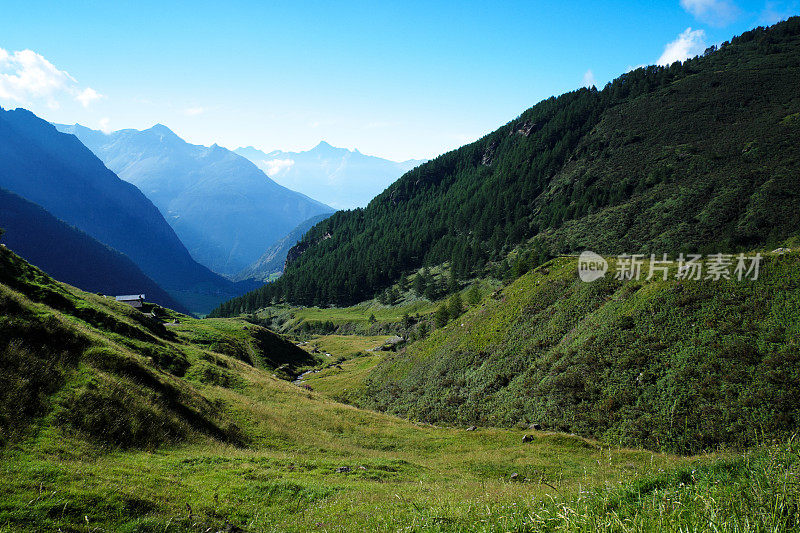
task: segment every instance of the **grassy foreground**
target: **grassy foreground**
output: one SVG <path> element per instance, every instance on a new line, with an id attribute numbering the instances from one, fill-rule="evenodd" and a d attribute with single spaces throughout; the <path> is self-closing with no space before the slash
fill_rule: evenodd
<path id="1" fill-rule="evenodd" d="M 531 443 L 521 445 L 521 431 L 479 430 L 474 432 L 420 426 L 336 404 L 258 375 L 249 384 L 265 392 L 244 395 L 218 390 L 209 394 L 243 405 L 239 416 L 252 419 L 247 431 L 256 442 L 247 449 L 206 442 L 152 450 L 106 450 L 43 428 L 36 437 L 4 451 L 0 467 L 0 531 L 218 531 L 327 531 L 789 531 L 798 530 L 798 445 L 791 443 L 766 447 L 748 455 L 686 458 L 622 449 L 606 449 L 580 439 L 558 434 L 541 434 Z"/>
<path id="2" fill-rule="evenodd" d="M 624 531 L 699 530 L 778 531 L 798 528 L 798 448 L 793 442 L 766 446 L 744 455 L 725 453 L 691 457 L 604 446 L 597 442 L 561 433 L 517 429 L 441 428 L 349 406 L 276 377 L 287 367 L 295 372 L 317 363 L 315 356 L 257 326 L 238 320 L 196 320 L 155 308 L 162 320 L 152 319 L 114 301 L 60 284 L 4 249 L 0 253 L 0 469 L 0 533 L 55 531 L 71 532 L 292 531 Z M 330 337 L 311 341 L 342 355 L 358 353 L 382 338 Z M 362 364 L 369 356 L 354 356 L 343 363 Z M 364 369 L 338 374 L 340 380 Z"/>

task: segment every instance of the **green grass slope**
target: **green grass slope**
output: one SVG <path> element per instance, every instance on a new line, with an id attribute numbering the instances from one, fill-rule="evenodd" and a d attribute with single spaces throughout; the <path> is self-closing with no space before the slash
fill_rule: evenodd
<path id="1" fill-rule="evenodd" d="M 196 320 L 154 307 L 157 316 L 181 321 L 165 325 L 121 304 L 58 283 L 7 250 L 0 250 L 0 532 L 142 532 L 397 531 L 597 531 L 685 529 L 714 531 L 721 522 L 739 531 L 792 531 L 800 526 L 797 444 L 791 441 L 738 456 L 725 453 L 694 458 L 605 446 L 579 437 L 542 431 L 523 444 L 524 430 L 482 429 L 470 431 L 419 424 L 336 402 L 272 376 L 271 367 L 280 363 L 295 369 L 314 360 L 293 345 L 254 325 L 234 320 Z M 337 338 L 319 339 L 320 346 L 348 353 L 372 341 Z"/>
<path id="2" fill-rule="evenodd" d="M 797 398 L 800 393 L 800 253 L 767 256 L 758 280 L 683 281 L 617 281 L 610 277 L 591 283 L 579 281 L 576 258 L 558 258 L 528 273 L 443 328 L 397 354 L 388 354 L 368 378 L 359 401 L 365 406 L 422 421 L 445 424 L 514 426 L 538 423 L 546 428 L 602 438 L 607 442 L 686 452 L 715 448 L 722 445 L 747 446 L 764 437 L 783 437 L 797 430 L 800 420 Z"/>
<path id="3" fill-rule="evenodd" d="M 213 404 L 192 388 L 191 381 L 234 387 L 238 380 L 225 356 L 249 365 L 272 369 L 285 364 L 290 369 L 315 362 L 310 355 L 261 327 L 222 320 L 199 321 L 156 306 L 152 312 L 171 322 L 177 317 L 179 324 L 163 323 L 111 298 L 94 295 L 57 282 L 5 248 L 0 248 L 0 391 L 0 443 L 23 437 L 31 420 L 51 412 L 53 424 L 65 430 L 75 430 L 93 440 L 118 447 L 154 447 L 203 435 L 240 445 L 246 441 L 240 430 Z"/>

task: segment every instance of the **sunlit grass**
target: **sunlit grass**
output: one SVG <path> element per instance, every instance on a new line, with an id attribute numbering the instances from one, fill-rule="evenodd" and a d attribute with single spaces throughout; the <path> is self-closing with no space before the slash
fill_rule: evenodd
<path id="1" fill-rule="evenodd" d="M 381 358 L 380 352 L 364 352 L 387 337 L 321 337 L 310 340 L 342 364 L 313 376 L 310 391 L 273 376 L 278 370 L 265 364 L 279 348 L 305 355 L 257 326 L 240 320 L 201 321 L 186 318 L 162 331 L 122 304 L 41 279 L 15 290 L 0 284 L 0 332 L 12 332 L 23 340 L 0 353 L 12 366 L 0 368 L 3 378 L 23 390 L 33 376 L 31 367 L 65 349 L 62 363 L 49 369 L 56 389 L 38 388 L 48 409 L 10 421 L 18 427 L 0 447 L 0 533 L 55 531 L 73 532 L 288 531 L 786 531 L 798 528 L 798 447 L 793 443 L 761 447 L 748 454 L 720 453 L 689 457 L 614 447 L 568 434 L 518 429 L 437 427 L 354 407 L 334 400 L 359 384 Z M 20 407 L 10 397 L 0 396 L 0 406 Z M 55 297 L 58 293 L 75 300 L 73 308 Z M 84 410 L 84 399 L 102 400 Z M 49 301 L 62 302 L 63 311 L 48 306 Z"/>

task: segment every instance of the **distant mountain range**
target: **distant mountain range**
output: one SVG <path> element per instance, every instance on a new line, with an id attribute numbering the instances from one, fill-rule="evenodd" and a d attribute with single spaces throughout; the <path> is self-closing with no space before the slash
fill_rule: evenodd
<path id="1" fill-rule="evenodd" d="M 329 217 L 331 214 L 317 215 L 305 221 L 299 225 L 287 235 L 275 243 L 255 262 L 237 274 L 233 279 L 237 281 L 252 279 L 260 281 L 267 281 L 271 276 L 282 273 L 287 256 L 290 249 L 301 240 L 305 233 L 313 226 Z"/>
<path id="2" fill-rule="evenodd" d="M 270 177 L 285 187 L 313 197 L 337 209 L 348 209 L 365 206 L 377 195 L 406 172 L 425 162 L 425 160 L 411 160 L 396 162 L 377 157 L 364 155 L 358 151 L 334 147 L 323 141 L 311 150 L 299 152 L 274 151 L 267 153 L 252 147 L 239 148 L 233 151 L 247 158 L 254 163 Z"/>
<path id="3" fill-rule="evenodd" d="M 186 312 L 185 308 L 171 297 L 151 279 L 146 276 L 128 257 L 106 246 L 80 230 L 57 219 L 41 207 L 0 188 L 0 227 L 5 231 L 1 241 L 15 252 L 59 280 L 87 291 L 112 295 L 137 294 L 144 293 L 147 300 L 178 311 Z"/>
<path id="4" fill-rule="evenodd" d="M 330 207 L 275 183 L 247 159 L 215 144 L 210 147 L 189 144 L 162 124 L 143 131 L 128 129 L 107 134 L 77 125 L 55 125 L 60 131 L 73 134 L 124 180 L 137 186 L 159 209 L 195 260 L 218 273 L 233 275 L 257 260 L 267 248 L 305 220 L 318 214 L 334 212 Z"/>
<path id="5" fill-rule="evenodd" d="M 120 252 L 124 253 L 147 275 L 193 312 L 205 313 L 217 302 L 241 293 L 254 284 L 235 284 L 195 262 L 157 208 L 135 186 L 120 179 L 74 136 L 58 132 L 52 125 L 25 109 L 7 111 L 0 109 L 0 186 L 47 210 L 50 214 Z"/>

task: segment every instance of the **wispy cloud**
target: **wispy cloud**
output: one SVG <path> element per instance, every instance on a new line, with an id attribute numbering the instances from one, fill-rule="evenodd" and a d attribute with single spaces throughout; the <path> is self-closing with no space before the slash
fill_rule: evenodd
<path id="1" fill-rule="evenodd" d="M 198 106 L 194 106 L 196 107 L 190 107 L 185 109 L 183 112 L 186 116 L 196 116 L 204 113 L 206 110 L 205 108 Z"/>
<path id="2" fill-rule="evenodd" d="M 699 21 L 717 27 L 723 27 L 730 24 L 739 18 L 741 11 L 731 0 L 680 0 L 681 7 L 692 15 Z"/>
<path id="3" fill-rule="evenodd" d="M 791 2 L 791 5 L 786 5 L 782 2 L 771 1 L 767 1 L 764 8 L 760 14 L 759 20 L 761 24 L 767 25 L 771 25 L 786 19 L 798 12 L 798 2 Z"/>
<path id="4" fill-rule="evenodd" d="M 111 129 L 109 125 L 111 120 L 107 117 L 102 117 L 98 122 L 98 126 L 101 131 L 107 134 L 111 133 Z"/>
<path id="5" fill-rule="evenodd" d="M 681 61 L 703 53 L 706 48 L 706 35 L 704 30 L 693 30 L 689 27 L 677 37 L 677 39 L 667 44 L 661 56 L 657 61 L 657 65 L 669 65 L 677 61 Z"/>
<path id="6" fill-rule="evenodd" d="M 75 78 L 65 71 L 59 69 L 41 55 L 28 49 L 11 53 L 4 49 L 0 48 L 0 100 L 20 104 L 29 104 L 39 101 L 43 102 L 52 109 L 60 108 L 60 100 L 65 97 L 72 99 L 87 107 L 93 102 L 103 97 L 100 93 L 89 87 L 81 87 Z"/>
<path id="7" fill-rule="evenodd" d="M 589 88 L 596 85 L 596 80 L 592 70 L 588 69 L 583 76 L 583 86 Z"/>

